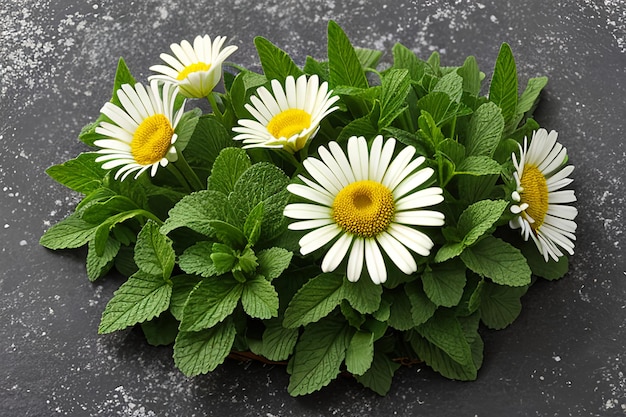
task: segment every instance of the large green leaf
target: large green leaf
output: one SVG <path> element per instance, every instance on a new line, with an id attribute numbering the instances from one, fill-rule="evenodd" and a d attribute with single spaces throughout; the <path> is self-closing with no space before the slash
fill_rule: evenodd
<path id="1" fill-rule="evenodd" d="M 180 326 L 180 331 L 198 331 L 212 327 L 226 318 L 233 312 L 239 301 L 243 290 L 242 284 L 231 278 L 207 278 L 202 281 L 190 294 L 184 307 L 182 320 Z"/>
<path id="2" fill-rule="evenodd" d="M 328 26 L 328 53 L 331 87 L 342 85 L 363 88 L 368 88 L 368 83 L 365 74 L 354 48 L 345 33 L 338 24 L 333 21 L 329 21 Z"/>
<path id="3" fill-rule="evenodd" d="M 314 322 L 328 315 L 344 299 L 343 276 L 330 273 L 323 273 L 309 280 L 295 295 L 290 302 L 285 314 L 283 325 L 288 328 L 292 328 Z"/>
<path id="4" fill-rule="evenodd" d="M 488 236 L 473 246 L 467 249 L 461 254 L 461 258 L 468 268 L 480 275 L 487 277 L 497 284 L 518 287 L 530 284 L 531 280 L 531 271 L 527 263 L 525 258 L 518 249 L 500 239 L 490 236 Z"/>
<path id="5" fill-rule="evenodd" d="M 501 108 L 505 124 L 509 123 L 515 115 L 517 106 L 518 94 L 518 86 L 516 64 L 510 46 L 504 42 L 501 47 L 497 58 L 489 91 L 489 99 Z"/>
<path id="6" fill-rule="evenodd" d="M 263 37 L 258 36 L 254 40 L 264 73 L 267 79 L 277 79 L 282 83 L 290 75 L 296 78 L 303 74 L 303 73 L 296 65 L 287 53 L 282 50 Z"/>

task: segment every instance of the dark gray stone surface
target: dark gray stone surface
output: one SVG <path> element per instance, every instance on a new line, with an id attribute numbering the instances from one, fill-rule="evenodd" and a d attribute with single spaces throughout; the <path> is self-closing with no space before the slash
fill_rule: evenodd
<path id="1" fill-rule="evenodd" d="M 321 0 L 255 1 L 237 0 L 205 2 L 163 0 L 119 2 L 107 1 L 0 0 L 0 295 L 0 416 L 318 416 L 322 415 L 595 416 L 626 415 L 626 263 L 624 259 L 625 147 L 626 47 L 626 6 L 621 0 L 547 1 L 458 0 L 394 1 Z M 144 79 L 169 44 L 201 34 L 224 35 L 240 49 L 231 59 L 246 66 L 258 65 L 252 39 L 260 34 L 290 52 L 300 64 L 307 54 L 322 58 L 325 50 L 325 27 L 330 18 L 341 24 L 356 45 L 388 50 L 398 40 L 425 58 L 434 50 L 441 51 L 443 64 L 460 65 L 467 55 L 475 54 L 483 71 L 490 74 L 501 42 L 511 43 L 522 79 L 543 75 L 551 78 L 536 116 L 544 127 L 558 130 L 575 166 L 574 185 L 579 201 L 578 243 L 569 274 L 559 282 L 538 282 L 523 299 L 523 313 L 513 325 L 500 332 L 484 332 L 486 360 L 476 383 L 451 382 L 420 366 L 397 372 L 391 392 L 384 399 L 343 377 L 321 392 L 304 398 L 290 398 L 286 391 L 288 379 L 284 368 L 229 361 L 212 374 L 188 379 L 175 369 L 169 348 L 150 348 L 136 330 L 99 337 L 96 332 L 101 312 L 121 280 L 112 276 L 93 285 L 86 280 L 83 251 L 50 252 L 37 244 L 44 230 L 71 212 L 79 197 L 50 180 L 43 169 L 73 157 L 85 148 L 75 139 L 82 126 L 95 118 L 108 97 L 118 56 L 123 56 L 138 79 Z"/>

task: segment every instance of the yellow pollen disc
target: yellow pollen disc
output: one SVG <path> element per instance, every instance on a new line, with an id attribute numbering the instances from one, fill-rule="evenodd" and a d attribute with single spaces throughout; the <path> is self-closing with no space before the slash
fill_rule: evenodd
<path id="1" fill-rule="evenodd" d="M 144 119 L 136 130 L 134 134 L 130 145 L 131 149 L 131 153 L 136 162 L 141 165 L 148 165 L 153 164 L 161 160 L 167 153 L 170 147 L 172 138 L 174 131 L 168 119 L 162 114 L 157 114 Z"/>
<path id="2" fill-rule="evenodd" d="M 281 138 L 283 137 L 288 138 L 310 127 L 311 123 L 311 115 L 308 113 L 300 109 L 288 109 L 278 114 L 271 119 L 267 126 L 268 131 L 276 138 Z"/>
<path id="3" fill-rule="evenodd" d="M 392 193 L 388 188 L 377 182 L 369 180 L 353 182 L 341 190 L 336 196 L 332 207 L 334 221 L 346 232 L 362 237 L 370 238 L 376 236 L 387 229 L 395 216 L 395 205 Z"/>
<path id="4" fill-rule="evenodd" d="M 536 221 L 530 224 L 533 230 L 538 230 L 542 224 L 548 210 L 548 189 L 546 180 L 542 172 L 535 165 L 525 165 L 522 177 L 520 181 L 523 190 L 520 194 L 521 199 L 520 203 L 528 203 L 528 208 L 524 211 L 530 216 Z"/>
<path id="5" fill-rule="evenodd" d="M 184 80 L 190 73 L 197 72 L 201 72 L 208 71 L 211 67 L 211 65 L 203 62 L 198 62 L 187 66 L 178 74 L 177 79 L 178 80 Z"/>

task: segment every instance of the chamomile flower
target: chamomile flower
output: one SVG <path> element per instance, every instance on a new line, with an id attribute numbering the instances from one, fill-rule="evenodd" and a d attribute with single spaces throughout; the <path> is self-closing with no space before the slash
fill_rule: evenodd
<path id="1" fill-rule="evenodd" d="M 444 201 L 441 187 L 418 188 L 433 175 L 434 169 L 428 168 L 417 169 L 426 161 L 422 156 L 414 159 L 415 147 L 405 147 L 394 159 L 395 139 L 383 140 L 382 136 L 377 136 L 369 149 L 364 137 L 351 137 L 348 141 L 347 156 L 336 142 L 329 142 L 328 148 L 320 147 L 318 151 L 321 159 L 310 157 L 303 161 L 304 167 L 313 180 L 302 175 L 298 176 L 304 184 L 289 184 L 288 191 L 311 202 L 286 205 L 284 216 L 299 220 L 289 225 L 292 230 L 311 230 L 299 240 L 302 255 L 306 255 L 335 240 L 323 259 L 321 267 L 324 272 L 330 272 L 337 268 L 349 252 L 347 264 L 347 278 L 354 283 L 360 278 L 364 264 L 374 284 L 386 282 L 387 272 L 381 248 L 398 268 L 405 274 L 413 274 L 417 269 L 417 264 L 409 249 L 422 256 L 428 256 L 433 245 L 432 240 L 423 232 L 413 226 L 443 226 L 445 216 L 437 211 L 421 209 Z"/>
<path id="2" fill-rule="evenodd" d="M 226 58 L 238 49 L 235 45 L 222 48 L 226 38 L 218 36 L 212 41 L 208 35 L 195 37 L 192 47 L 189 41 L 184 40 L 179 44 L 174 43 L 169 46 L 175 56 L 163 53 L 159 57 L 169 65 L 153 65 L 150 70 L 161 73 L 148 78 L 171 83 L 178 85 L 182 94 L 189 98 L 201 98 L 206 97 L 210 94 L 221 78 L 222 74 L 222 65 Z"/>
<path id="3" fill-rule="evenodd" d="M 549 134 L 545 129 L 540 129 L 533 134 L 529 147 L 525 137 L 523 148 L 520 144 L 520 155 L 518 160 L 514 152 L 512 156 L 516 170 L 514 174 L 517 186 L 511 197 L 517 204 L 511 205 L 511 212 L 517 215 L 510 223 L 511 228 L 520 229 L 524 240 L 532 239 L 547 262 L 551 258 L 556 261 L 564 255 L 563 250 L 572 255 L 574 247 L 575 233 L 577 226 L 574 220 L 577 214 L 577 208 L 567 204 L 577 201 L 573 190 L 562 190 L 574 180 L 567 177 L 573 172 L 574 166 L 563 166 L 567 160 L 567 153 L 565 148 L 557 142 L 557 132 L 552 130 Z"/>
<path id="4" fill-rule="evenodd" d="M 332 90 L 328 91 L 328 83 L 324 82 L 320 85 L 316 74 L 307 79 L 306 75 L 302 75 L 296 80 L 291 76 L 287 77 L 285 87 L 277 80 L 271 80 L 272 94 L 266 87 L 260 87 L 251 98 L 252 105 L 246 104 L 246 108 L 256 120 L 243 119 L 238 121 L 240 126 L 234 127 L 233 131 L 240 133 L 233 139 L 243 140 L 244 148 L 260 147 L 273 148 L 282 148 L 288 152 L 293 153 L 303 148 L 310 139 L 317 133 L 320 123 L 324 117 L 339 108 L 331 106 L 340 98 L 332 95 Z"/>
<path id="5" fill-rule="evenodd" d="M 94 141 L 94 145 L 100 148 L 97 153 L 104 154 L 96 158 L 96 162 L 104 162 L 101 167 L 106 170 L 120 167 L 114 177 L 124 180 L 129 174 L 136 172 L 135 178 L 148 169 L 153 177 L 159 167 L 178 160 L 177 151 L 174 146 L 177 136 L 175 129 L 184 111 L 184 104 L 176 113 L 174 109 L 178 88 L 166 83 L 160 92 L 157 81 L 152 81 L 148 90 L 140 83 L 134 85 L 123 84 L 116 94 L 122 106 L 107 102 L 100 111 L 112 121 L 110 122 L 101 122 L 95 131 L 107 138 Z"/>

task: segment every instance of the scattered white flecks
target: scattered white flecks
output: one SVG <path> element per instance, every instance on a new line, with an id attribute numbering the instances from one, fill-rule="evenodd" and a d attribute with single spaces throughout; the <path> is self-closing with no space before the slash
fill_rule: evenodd
<path id="1" fill-rule="evenodd" d="M 498 23 L 498 20 L 496 16 L 495 15 L 491 15 L 490 17 L 490 21 L 493 23 Z"/>
<path id="2" fill-rule="evenodd" d="M 557 362 L 560 362 L 561 361 L 561 357 L 557 355 L 555 356 L 553 356 L 553 360 Z"/>
<path id="3" fill-rule="evenodd" d="M 21 240 L 19 243 L 20 246 L 25 246 L 29 243 L 25 240 Z"/>
<path id="4" fill-rule="evenodd" d="M 604 19 L 604 26 L 610 29 L 611 34 L 622 53 L 626 53 L 626 3 L 622 0 L 605 0 L 602 2 L 598 2 L 594 0 L 586 0 L 580 4 L 581 8 L 592 8 L 597 12 L 600 18 Z"/>

